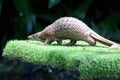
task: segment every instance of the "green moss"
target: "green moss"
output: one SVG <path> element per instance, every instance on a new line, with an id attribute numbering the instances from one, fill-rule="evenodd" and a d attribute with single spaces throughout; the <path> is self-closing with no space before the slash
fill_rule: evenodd
<path id="1" fill-rule="evenodd" d="M 9 41 L 6 46 L 4 50 L 3 55 L 5 57 L 9 57 L 7 58 L 14 59 L 19 58 L 21 61 L 25 62 L 29 62 L 35 64 L 49 65 L 54 68 L 54 67 L 59 68 L 63 68 L 67 69 L 74 70 L 76 69 L 80 71 L 81 75 L 80 74 L 80 78 L 84 79 L 89 78 L 89 79 L 91 78 L 108 77 L 116 77 L 120 76 L 120 48 L 116 50 L 111 50 L 106 46 L 103 45 L 99 43 L 97 43 L 97 46 L 88 46 L 88 44 L 84 42 L 78 42 L 77 46 L 62 46 L 54 45 L 55 44 L 57 43 L 53 43 L 53 45 L 49 45 L 47 45 L 43 46 L 41 42 L 37 41 L 21 40 L 12 40 L 14 41 Z M 80 44 L 82 45 L 79 45 Z"/>

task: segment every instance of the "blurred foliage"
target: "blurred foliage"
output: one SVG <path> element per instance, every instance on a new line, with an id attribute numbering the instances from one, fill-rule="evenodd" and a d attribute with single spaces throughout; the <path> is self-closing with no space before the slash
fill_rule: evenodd
<path id="1" fill-rule="evenodd" d="M 56 5 L 61 1 L 59 0 L 49 0 L 48 6 L 50 9 Z"/>
<path id="2" fill-rule="evenodd" d="M 63 16 L 70 16 L 75 17 L 81 20 L 82 20 L 90 27 L 98 33 L 103 36 L 109 39 L 113 40 L 117 42 L 120 42 L 120 38 L 119 36 L 120 30 L 119 25 L 120 27 L 120 9 L 119 0 L 77 0 L 54 0 L 0 0 L 0 43 L 0 54 L 2 54 L 2 51 L 7 41 L 11 39 L 27 39 L 27 37 L 28 35 L 36 32 L 41 30 L 45 27 L 51 23 L 55 20 Z M 2 66 L 4 66 L 0 64 L 0 68 Z"/>

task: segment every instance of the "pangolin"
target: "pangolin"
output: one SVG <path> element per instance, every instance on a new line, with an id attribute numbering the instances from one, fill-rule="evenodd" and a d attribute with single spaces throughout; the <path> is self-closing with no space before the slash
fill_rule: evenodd
<path id="1" fill-rule="evenodd" d="M 81 40 L 86 42 L 90 44 L 90 45 L 94 45 L 96 44 L 96 40 L 97 41 L 103 44 L 110 46 L 109 48 L 118 48 L 118 45 L 114 42 L 107 39 L 101 36 L 95 32 L 85 24 L 85 23 L 78 19 L 73 17 L 63 17 L 56 20 L 56 21 L 49 25 L 44 29 L 41 31 L 36 33 L 29 36 L 28 35 L 28 39 L 39 40 L 40 40 L 45 44 L 50 44 L 54 41 L 56 40 L 58 44 L 62 44 L 62 40 L 65 39 L 70 39 L 70 43 L 68 44 L 73 45 L 79 40 Z"/>

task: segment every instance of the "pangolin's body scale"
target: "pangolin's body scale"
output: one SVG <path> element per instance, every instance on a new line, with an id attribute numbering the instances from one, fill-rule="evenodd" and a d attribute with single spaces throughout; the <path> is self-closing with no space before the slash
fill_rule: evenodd
<path id="1" fill-rule="evenodd" d="M 69 39 L 78 40 L 82 40 L 86 39 L 85 36 L 87 33 L 91 32 L 91 29 L 88 27 L 86 27 L 88 26 L 81 21 L 75 18 L 69 17 L 70 18 L 66 17 L 63 17 L 65 18 L 61 18 L 55 21 L 55 22 L 44 29 L 43 32 L 46 32 L 44 33 L 51 31 L 49 32 L 54 32 L 54 34 L 55 38 L 64 39 Z"/>

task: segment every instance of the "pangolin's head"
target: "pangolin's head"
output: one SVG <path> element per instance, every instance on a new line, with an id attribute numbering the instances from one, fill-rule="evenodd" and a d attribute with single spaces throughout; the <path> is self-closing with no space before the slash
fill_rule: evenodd
<path id="1" fill-rule="evenodd" d="M 28 39 L 33 40 L 39 40 L 43 42 L 44 42 L 46 38 L 44 37 L 46 36 L 42 36 L 44 35 L 40 33 L 42 32 L 38 32 L 34 34 L 28 36 Z"/>

